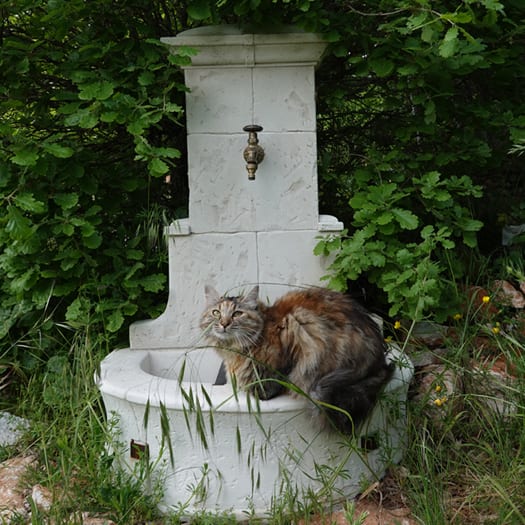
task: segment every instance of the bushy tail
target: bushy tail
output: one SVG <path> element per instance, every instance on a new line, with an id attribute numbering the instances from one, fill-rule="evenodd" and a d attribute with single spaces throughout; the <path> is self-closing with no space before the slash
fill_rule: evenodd
<path id="1" fill-rule="evenodd" d="M 366 418 L 374 406 L 380 391 L 392 375 L 395 365 L 391 362 L 372 374 L 355 382 L 355 372 L 347 369 L 341 369 L 323 376 L 313 387 L 310 394 L 314 400 L 340 408 L 344 412 L 320 406 L 323 412 L 327 422 L 345 434 L 352 434 Z M 350 414 L 350 419 L 346 413 Z"/>

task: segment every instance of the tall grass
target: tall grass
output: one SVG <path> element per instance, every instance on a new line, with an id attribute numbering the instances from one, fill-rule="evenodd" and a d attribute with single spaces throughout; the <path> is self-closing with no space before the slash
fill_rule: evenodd
<path id="1" fill-rule="evenodd" d="M 447 366 L 460 376 L 463 387 L 457 394 L 453 408 L 430 406 L 427 398 L 409 401 L 408 446 L 398 476 L 399 489 L 411 508 L 415 518 L 424 525 L 463 524 L 525 524 L 525 354 L 523 342 L 505 333 L 489 335 L 494 355 L 503 355 L 516 378 L 510 383 L 499 385 L 498 391 L 488 388 L 489 373 L 472 368 L 472 360 L 487 359 L 486 351 L 477 348 L 477 335 L 487 332 L 484 322 L 477 323 L 468 317 L 456 331 L 456 336 L 448 341 Z M 56 352 L 40 371 L 27 379 L 11 404 L 12 411 L 31 420 L 31 428 L 24 441 L 15 449 L 0 450 L 0 458 L 30 452 L 37 455 L 40 467 L 30 474 L 30 483 L 40 483 L 55 493 L 54 504 L 48 513 L 40 512 L 34 504 L 32 523 L 81 523 L 80 510 L 105 516 L 119 524 L 159 523 L 179 523 L 179 515 L 159 517 L 157 509 L 162 493 L 161 487 L 149 487 L 147 493 L 142 489 L 148 478 L 147 467 L 132 477 L 114 467 L 113 454 L 118 444 L 111 421 L 107 421 L 94 377 L 100 362 L 108 352 L 104 337 L 82 330 L 57 342 Z M 306 524 L 313 513 L 323 513 L 323 504 L 312 494 L 303 501 L 297 501 L 297 495 L 283 483 L 282 499 L 276 502 L 269 523 L 287 525 L 302 519 Z M 192 521 L 197 524 L 234 523 L 230 516 L 203 514 Z"/>
<path id="2" fill-rule="evenodd" d="M 33 504 L 31 523 L 83 523 L 79 511 L 103 514 L 119 524 L 131 524 L 158 517 L 157 505 L 160 492 L 154 490 L 145 495 L 141 481 L 146 478 L 147 472 L 132 478 L 113 466 L 113 450 L 119 446 L 112 430 L 112 422 L 106 420 L 101 398 L 95 383 L 95 375 L 101 360 L 108 351 L 104 344 L 104 340 L 97 335 L 93 339 L 88 331 L 78 331 L 49 359 L 42 372 L 29 378 L 23 389 L 18 389 L 17 406 L 11 406 L 17 414 L 30 420 L 30 430 L 15 450 L 9 450 L 10 455 L 31 453 L 37 456 L 39 467 L 32 472 L 27 482 L 33 484 L 39 483 L 51 491 L 54 503 L 46 516 Z"/>
<path id="3" fill-rule="evenodd" d="M 404 483 L 414 515 L 425 525 L 451 524 L 464 525 L 484 523 L 497 525 L 506 524 L 525 524 L 525 347 L 522 341 L 503 332 L 491 334 L 484 321 L 475 322 L 467 318 L 468 327 L 463 323 L 446 344 L 449 349 L 444 365 L 459 377 L 461 386 L 454 395 L 453 407 L 438 407 L 430 405 L 428 398 L 409 403 L 409 444 L 403 463 L 407 473 Z M 504 362 L 511 373 L 507 380 L 499 378 L 491 373 L 489 364 L 495 361 Z M 487 368 L 479 367 L 479 363 L 485 363 Z"/>

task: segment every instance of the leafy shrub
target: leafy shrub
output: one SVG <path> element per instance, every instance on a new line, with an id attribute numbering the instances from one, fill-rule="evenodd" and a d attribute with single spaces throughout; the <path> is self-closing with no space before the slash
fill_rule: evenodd
<path id="1" fill-rule="evenodd" d="M 476 246 L 475 232 L 481 227 L 480 221 L 472 219 L 468 210 L 457 202 L 457 195 L 480 196 L 480 188 L 473 186 L 469 177 L 442 179 L 439 172 L 429 172 L 407 183 L 402 173 L 399 177 L 392 175 L 387 182 L 377 182 L 374 172 L 360 170 L 354 177 L 355 185 L 360 188 L 350 200 L 354 215 L 353 225 L 356 229 L 352 235 L 334 237 L 321 240 L 316 248 L 316 253 L 326 255 L 335 251 L 335 259 L 331 267 L 335 275 L 329 280 L 332 287 L 342 290 L 346 289 L 348 280 L 356 280 L 363 274 L 387 294 L 391 315 L 403 314 L 417 320 L 431 309 L 436 318 L 441 314 L 446 315 L 454 303 L 454 295 L 450 296 L 450 290 L 455 285 L 443 279 L 450 267 L 444 267 L 442 262 L 446 257 L 446 252 L 455 248 L 456 238 L 472 248 Z M 413 235 L 414 231 L 419 233 L 419 241 Z"/>
<path id="2" fill-rule="evenodd" d="M 521 1 L 437 2 L 392 0 L 359 6 L 354 3 L 325 0 L 252 0 L 172 2 L 50 1 L 25 0 L 2 5 L 0 109 L 0 335 L 7 343 L 7 352 L 22 352 L 20 335 L 38 325 L 38 333 L 48 332 L 62 319 L 75 326 L 97 324 L 118 338 L 132 319 L 155 316 L 165 303 L 166 260 L 158 224 L 180 214 L 186 205 L 187 184 L 184 154 L 183 101 L 184 89 L 179 65 L 187 63 L 189 57 L 168 55 L 158 38 L 177 33 L 193 24 L 241 23 L 249 30 L 272 31 L 287 23 L 324 34 L 331 46 L 318 72 L 318 128 L 321 211 L 337 214 L 348 226 L 347 235 L 320 243 L 317 253 L 335 253 L 331 284 L 341 289 L 358 277 L 378 286 L 386 296 L 393 315 L 445 315 L 454 285 L 447 278 L 464 278 L 463 255 L 473 249 L 482 223 L 481 248 L 491 250 L 500 227 L 495 217 L 524 198 L 519 155 L 508 155 L 512 144 L 521 144 L 525 136 L 525 109 L 519 82 L 525 75 Z"/>
<path id="3" fill-rule="evenodd" d="M 169 27 L 170 12 L 151 2 L 114 3 L 102 0 L 87 3 L 80 0 L 40 2 L 26 0 L 3 5 L 0 57 L 1 82 L 0 91 L 0 233 L 0 335 L 13 353 L 22 334 L 37 324 L 44 333 L 57 327 L 51 320 L 67 321 L 74 326 L 100 326 L 109 334 L 118 334 L 127 319 L 156 315 L 166 302 L 158 293 L 165 289 L 167 270 L 160 223 L 165 222 L 185 204 L 186 192 L 170 195 L 164 177 L 185 170 L 184 161 L 177 165 L 186 138 L 182 122 L 184 89 L 180 69 L 174 66 L 187 62 L 188 57 L 169 55 L 159 38 Z M 39 323 L 43 316 L 50 322 Z"/>
<path id="4" fill-rule="evenodd" d="M 316 252 L 335 255 L 330 284 L 344 290 L 352 280 L 365 278 L 385 294 L 390 314 L 418 318 L 429 315 L 441 320 L 455 309 L 457 280 L 478 279 L 478 274 L 468 275 L 469 259 L 479 245 L 487 256 L 500 249 L 500 213 L 515 206 L 525 197 L 520 164 L 508 154 L 510 146 L 524 135 L 524 107 L 511 76 L 523 77 L 525 70 L 515 64 L 524 49 L 515 38 L 524 31 L 523 25 L 515 24 L 522 12 L 517 3 L 471 2 L 458 2 L 452 7 L 445 2 L 403 4 L 389 1 L 360 13 L 348 5 L 337 13 L 338 21 L 331 21 L 334 55 L 323 63 L 319 72 L 319 135 L 322 208 L 343 218 L 349 229 L 343 237 L 320 242 Z"/>

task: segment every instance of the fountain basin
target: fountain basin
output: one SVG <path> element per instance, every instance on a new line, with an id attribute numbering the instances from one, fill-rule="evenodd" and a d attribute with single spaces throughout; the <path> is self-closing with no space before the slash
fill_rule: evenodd
<path id="1" fill-rule="evenodd" d="M 163 492 L 161 510 L 175 509 L 189 515 L 203 511 L 232 513 L 239 517 L 264 516 L 280 507 L 316 494 L 328 503 L 331 498 L 353 498 L 372 482 L 382 477 L 388 465 L 401 460 L 406 438 L 405 405 L 413 368 L 408 358 L 396 347 L 391 347 L 390 357 L 397 365 L 393 376 L 369 418 L 355 438 L 350 439 L 333 432 L 321 431 L 313 424 L 311 402 L 284 395 L 262 402 L 243 392 L 236 392 L 230 383 L 214 385 L 222 362 L 213 349 L 182 350 L 178 349 L 122 349 L 113 352 L 102 361 L 98 383 L 109 418 L 114 418 L 118 439 L 123 446 L 115 448 L 119 464 L 135 473 L 137 464 L 146 458 L 153 466 L 150 481 L 161 484 Z"/>

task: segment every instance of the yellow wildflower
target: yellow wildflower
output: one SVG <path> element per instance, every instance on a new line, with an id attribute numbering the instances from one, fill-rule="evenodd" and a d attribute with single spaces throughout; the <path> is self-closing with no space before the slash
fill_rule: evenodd
<path id="1" fill-rule="evenodd" d="M 401 323 L 398 319 L 398 321 L 395 321 L 394 325 L 394 329 L 396 329 L 396 330 L 401 328 Z"/>
<path id="2" fill-rule="evenodd" d="M 392 341 L 392 336 L 389 336 L 387 337 L 383 340 L 387 343 L 393 342 Z"/>
<path id="3" fill-rule="evenodd" d="M 442 406 L 446 403 L 447 399 L 447 398 L 445 395 L 444 397 L 438 398 L 434 400 L 434 405 L 438 406 L 436 407 L 440 407 Z"/>
<path id="4" fill-rule="evenodd" d="M 459 320 L 463 318 L 461 317 L 463 317 L 461 313 L 456 313 L 457 314 L 454 314 L 453 318 L 455 318 L 453 319 L 457 321 Z"/>
<path id="5" fill-rule="evenodd" d="M 496 322 L 495 326 L 493 326 L 491 330 L 492 330 L 493 334 L 498 334 L 500 331 L 500 323 L 498 322 Z"/>
<path id="6" fill-rule="evenodd" d="M 490 302 L 490 296 L 485 295 L 485 296 L 482 297 L 482 302 L 486 304 Z"/>
<path id="7" fill-rule="evenodd" d="M 442 389 L 441 385 L 436 385 L 435 390 L 435 392 L 439 393 L 439 391 L 440 393 Z"/>

